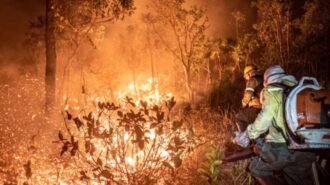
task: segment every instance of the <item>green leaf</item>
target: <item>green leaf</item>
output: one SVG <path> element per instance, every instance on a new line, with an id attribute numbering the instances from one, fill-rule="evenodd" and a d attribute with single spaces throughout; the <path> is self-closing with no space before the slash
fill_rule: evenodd
<path id="1" fill-rule="evenodd" d="M 208 178 L 212 178 L 211 177 L 209 173 L 209 171 L 206 171 L 206 170 L 202 168 L 198 168 L 197 171 L 198 173 Z"/>
<path id="2" fill-rule="evenodd" d="M 144 133 L 141 127 L 137 125 L 135 125 L 134 128 L 136 136 L 138 140 L 144 136 Z"/>
<path id="3" fill-rule="evenodd" d="M 100 167 L 95 167 L 97 168 L 92 169 L 92 171 L 96 171 L 100 170 Z"/>
<path id="4" fill-rule="evenodd" d="M 154 122 L 152 124 L 151 122 L 150 129 L 156 128 L 155 127 L 159 124 L 155 122 Z"/>
<path id="5" fill-rule="evenodd" d="M 117 115 L 120 117 L 123 117 L 123 112 L 121 111 L 117 111 Z"/>
<path id="6" fill-rule="evenodd" d="M 158 126 L 158 129 L 156 131 L 157 135 L 162 135 L 164 133 L 162 124 L 159 128 Z"/>
<path id="7" fill-rule="evenodd" d="M 66 110 L 67 115 L 67 119 L 70 120 L 72 119 L 72 115 L 67 111 Z"/>
<path id="8" fill-rule="evenodd" d="M 157 122 L 160 123 L 164 120 L 164 112 L 157 112 Z"/>
<path id="9" fill-rule="evenodd" d="M 62 150 L 60 154 L 61 157 L 68 149 L 68 144 L 64 144 L 62 148 Z"/>
<path id="10" fill-rule="evenodd" d="M 175 106 L 176 102 L 174 98 L 175 97 L 171 97 L 171 99 L 167 100 L 165 103 L 166 105 L 169 110 L 170 112 L 171 110 L 174 106 Z"/>
<path id="11" fill-rule="evenodd" d="M 177 148 L 181 148 L 183 143 L 184 143 L 184 140 L 180 139 L 177 135 L 174 139 L 175 147 Z"/>
<path id="12" fill-rule="evenodd" d="M 107 179 L 113 179 L 114 175 L 110 172 L 107 170 L 102 170 L 100 174 L 99 175 Z"/>
<path id="13" fill-rule="evenodd" d="M 83 126 L 83 122 L 77 117 L 73 119 L 77 128 L 80 129 L 81 126 Z"/>
<path id="14" fill-rule="evenodd" d="M 213 163 L 213 164 L 218 166 L 222 164 L 222 161 L 220 160 L 215 160 Z"/>
<path id="15" fill-rule="evenodd" d="M 77 141 L 75 142 L 74 142 L 71 152 L 70 151 L 71 156 L 73 156 L 77 153 L 79 146 L 78 141 Z"/>
<path id="16" fill-rule="evenodd" d="M 137 120 L 144 123 L 146 122 L 146 119 L 142 117 L 141 117 Z"/>
<path id="17" fill-rule="evenodd" d="M 105 103 L 98 102 L 98 107 L 101 109 L 103 109 L 105 105 L 103 104 Z"/>
<path id="18" fill-rule="evenodd" d="M 32 176 L 32 173 L 31 162 L 29 159 L 27 163 L 23 165 L 25 171 L 25 175 L 29 180 Z"/>
<path id="19" fill-rule="evenodd" d="M 141 150 L 143 150 L 145 146 L 145 141 L 143 140 L 138 140 L 138 145 Z"/>
<path id="20" fill-rule="evenodd" d="M 140 105 L 145 109 L 143 110 L 147 109 L 148 103 L 147 101 L 140 100 Z"/>
<path id="21" fill-rule="evenodd" d="M 91 149 L 91 144 L 90 140 L 87 140 L 85 143 L 85 152 L 88 153 L 89 153 L 89 152 Z"/>
<path id="22" fill-rule="evenodd" d="M 97 160 L 97 163 L 99 166 L 103 166 L 103 163 L 101 159 L 99 157 Z"/>
<path id="23" fill-rule="evenodd" d="M 176 155 L 173 159 L 175 167 L 177 168 L 181 166 L 182 162 L 182 158 L 181 160 L 180 155 Z"/>
<path id="24" fill-rule="evenodd" d="M 131 106 L 136 107 L 136 104 L 134 103 L 132 98 L 126 97 L 126 102 L 131 105 Z"/>
<path id="25" fill-rule="evenodd" d="M 65 140 L 63 135 L 61 131 L 59 131 L 58 136 L 61 141 Z"/>
<path id="26" fill-rule="evenodd" d="M 119 1 L 121 5 L 124 9 L 131 9 L 133 7 L 134 1 L 132 0 L 119 0 Z"/>
<path id="27" fill-rule="evenodd" d="M 81 174 L 80 180 L 86 180 L 91 179 L 87 176 L 87 172 L 85 171 L 80 171 L 80 176 Z"/>
<path id="28" fill-rule="evenodd" d="M 181 120 L 179 121 L 174 121 L 172 126 L 172 130 L 175 131 L 180 128 L 183 124 L 183 121 Z"/>

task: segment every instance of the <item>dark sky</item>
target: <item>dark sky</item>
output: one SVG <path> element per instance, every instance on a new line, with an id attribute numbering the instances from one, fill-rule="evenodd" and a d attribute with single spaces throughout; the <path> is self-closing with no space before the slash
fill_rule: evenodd
<path id="1" fill-rule="evenodd" d="M 24 34 L 28 26 L 29 20 L 32 20 L 39 15 L 42 15 L 44 12 L 43 7 L 44 0 L 0 0 L 0 23 L 1 27 L 0 32 L 0 57 L 4 58 L 17 56 L 18 52 L 20 51 L 22 42 L 24 39 Z"/>

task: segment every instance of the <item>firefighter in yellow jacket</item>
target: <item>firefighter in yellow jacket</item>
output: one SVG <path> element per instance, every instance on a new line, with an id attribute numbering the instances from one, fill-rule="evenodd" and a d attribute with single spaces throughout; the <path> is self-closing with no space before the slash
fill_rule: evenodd
<path id="1" fill-rule="evenodd" d="M 242 100 L 242 109 L 235 115 L 236 123 L 240 131 L 244 131 L 246 129 L 247 125 L 254 121 L 261 108 L 261 105 L 259 101 L 260 93 L 263 87 L 263 83 L 262 76 L 258 74 L 258 70 L 255 66 L 249 65 L 244 68 L 244 77 L 246 81 L 246 86 L 244 92 L 244 94 Z"/>
<path id="2" fill-rule="evenodd" d="M 261 75 L 258 74 L 258 71 L 256 67 L 251 65 L 249 65 L 244 68 L 244 77 L 246 81 L 246 87 L 244 91 L 244 95 L 242 101 L 242 107 L 244 108 L 246 107 L 261 108 L 261 105 L 259 101 L 259 97 L 262 87 L 262 79 Z"/>
<path id="3" fill-rule="evenodd" d="M 261 93 L 261 98 L 262 108 L 255 121 L 247 126 L 246 132 L 236 133 L 235 142 L 244 147 L 249 146 L 250 140 L 254 140 L 265 134 L 265 140 L 257 140 L 256 148 L 260 156 L 253 158 L 250 169 L 251 169 L 252 174 L 260 184 L 282 184 L 278 179 L 274 178 L 274 174 L 277 170 L 283 172 L 287 184 L 306 185 L 313 184 L 312 178 L 311 165 L 315 158 L 314 153 L 295 151 L 290 151 L 286 142 L 285 122 L 283 106 L 284 108 L 284 88 L 283 84 L 288 82 L 290 86 L 296 82 L 293 76 L 286 75 L 281 67 L 276 65 L 267 69 L 264 75 L 264 87 Z"/>

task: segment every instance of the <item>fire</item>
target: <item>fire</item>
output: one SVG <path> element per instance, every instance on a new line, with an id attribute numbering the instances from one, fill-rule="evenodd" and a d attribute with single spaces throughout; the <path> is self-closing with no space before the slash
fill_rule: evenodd
<path id="1" fill-rule="evenodd" d="M 126 156 L 126 161 L 128 164 L 129 165 L 133 167 L 136 165 L 136 162 L 132 157 L 128 156 L 127 158 Z"/>
<path id="2" fill-rule="evenodd" d="M 172 92 L 167 92 L 161 93 L 159 89 L 159 85 L 157 81 L 150 77 L 145 83 L 139 84 L 130 83 L 124 90 L 121 90 L 117 92 L 117 100 L 118 102 L 122 102 L 127 96 L 130 97 L 134 97 L 135 101 L 135 102 L 138 106 L 141 100 L 146 102 L 150 105 L 160 104 L 165 100 L 170 98 L 174 96 Z"/>
<path id="3" fill-rule="evenodd" d="M 77 119 L 75 124 L 80 124 L 77 120 L 84 122 L 80 129 L 78 129 L 74 137 L 73 142 L 77 140 L 82 147 L 90 145 L 84 154 L 79 154 L 80 157 L 85 157 L 89 164 L 95 164 L 98 168 L 93 167 L 92 175 L 98 170 L 103 171 L 100 175 L 101 181 L 90 179 L 89 184 L 101 184 L 107 181 L 109 174 L 101 174 L 106 173 L 104 169 L 110 170 L 113 180 L 118 181 L 124 184 L 129 184 L 130 179 L 136 174 L 143 173 L 150 170 L 157 169 L 153 175 L 157 176 L 157 174 L 169 167 L 174 168 L 179 165 L 172 160 L 187 155 L 182 151 L 178 153 L 184 146 L 178 146 L 187 141 L 187 135 L 185 131 L 173 130 L 173 123 L 167 120 L 162 109 L 167 107 L 161 105 L 170 100 L 174 101 L 172 92 L 161 92 L 158 82 L 152 78 L 148 78 L 144 83 L 130 83 L 124 88 L 116 92 L 116 97 L 115 101 L 119 103 L 119 111 L 127 117 L 136 121 L 131 121 L 125 126 L 125 121 L 119 121 L 125 117 L 109 107 L 115 107 L 115 105 L 103 103 L 108 101 L 109 97 L 102 97 L 94 95 L 89 95 L 87 99 L 87 105 L 79 107 L 77 100 L 72 99 L 73 105 L 66 104 L 64 110 L 85 113 L 85 115 L 79 115 L 71 120 Z M 86 109 L 89 106 L 95 110 L 87 114 Z M 86 128 L 88 120 L 95 126 Z M 64 180 L 59 183 L 66 185 Z M 144 112 L 147 108 L 149 113 Z M 139 118 L 141 112 L 143 116 Z M 158 128 L 158 124 L 163 126 Z M 167 164 L 164 168 L 164 162 Z"/>

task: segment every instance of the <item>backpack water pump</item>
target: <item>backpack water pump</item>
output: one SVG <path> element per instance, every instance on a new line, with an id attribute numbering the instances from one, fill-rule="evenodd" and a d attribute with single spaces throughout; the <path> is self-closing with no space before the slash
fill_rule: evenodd
<path id="1" fill-rule="evenodd" d="M 330 90 L 326 90 L 321 87 L 316 79 L 312 77 L 302 77 L 297 86 L 296 86 L 291 90 L 286 98 L 285 107 L 285 113 L 288 139 L 289 141 L 289 149 L 330 149 Z"/>

